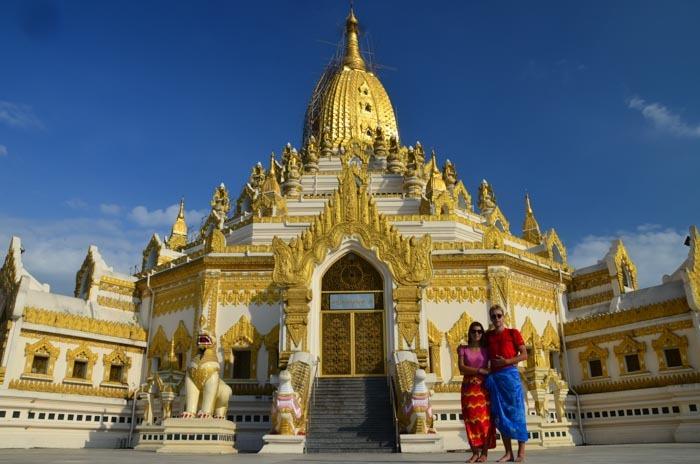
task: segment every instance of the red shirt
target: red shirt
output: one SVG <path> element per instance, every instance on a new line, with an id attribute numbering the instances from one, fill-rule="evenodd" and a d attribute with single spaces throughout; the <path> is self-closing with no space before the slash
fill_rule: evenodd
<path id="1" fill-rule="evenodd" d="M 517 329 L 505 328 L 501 333 L 494 330 L 489 330 L 486 334 L 486 338 L 489 356 L 490 361 L 495 360 L 499 355 L 507 359 L 515 357 L 519 352 L 518 347 L 525 344 L 521 334 Z M 496 371 L 508 366 L 495 367 L 492 362 L 491 370 Z"/>

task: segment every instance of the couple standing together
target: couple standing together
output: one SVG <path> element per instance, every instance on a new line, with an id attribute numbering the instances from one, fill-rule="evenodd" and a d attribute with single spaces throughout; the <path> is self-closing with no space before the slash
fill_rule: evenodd
<path id="1" fill-rule="evenodd" d="M 517 364 L 527 359 L 527 352 L 522 336 L 518 330 L 505 327 L 505 312 L 501 306 L 495 305 L 489 309 L 489 316 L 494 329 L 485 332 L 481 323 L 475 321 L 470 325 L 467 338 L 469 343 L 458 348 L 459 369 L 463 376 L 461 391 L 461 403 L 467 436 L 473 456 L 466 462 L 486 462 L 489 450 L 496 447 L 495 429 L 499 429 L 505 448 L 505 455 L 498 462 L 512 461 L 521 462 L 525 460 L 525 443 L 528 439 L 524 406 L 524 398 Z M 514 455 L 511 441 L 512 437 L 518 441 L 518 455 Z"/>

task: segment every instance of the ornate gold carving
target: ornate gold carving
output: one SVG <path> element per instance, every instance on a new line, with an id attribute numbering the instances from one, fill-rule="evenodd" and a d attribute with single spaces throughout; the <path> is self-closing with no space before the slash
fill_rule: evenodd
<path id="1" fill-rule="evenodd" d="M 205 238 L 215 229 L 222 230 L 231 206 L 228 191 L 222 182 L 215 190 L 210 203 L 211 207 L 210 214 L 200 230 L 200 237 Z"/>
<path id="2" fill-rule="evenodd" d="M 166 356 L 169 352 L 170 347 L 170 343 L 168 339 L 162 326 L 159 326 L 157 329 L 155 334 L 151 340 L 149 346 L 148 358 L 158 357 L 164 360 Z"/>
<path id="3" fill-rule="evenodd" d="M 576 386 L 575 389 L 577 393 L 582 394 L 604 393 L 642 389 L 663 387 L 673 385 L 684 385 L 700 383 L 700 372 L 686 372 L 682 373 L 659 375 L 650 375 L 643 377 L 626 378 L 621 380 L 604 382 L 592 382 Z"/>
<path id="4" fill-rule="evenodd" d="M 220 338 L 220 343 L 224 353 L 224 359 L 227 365 L 232 365 L 235 361 L 234 349 L 249 349 L 251 353 L 250 367 L 251 366 L 250 378 L 256 378 L 257 374 L 257 358 L 259 350 L 263 343 L 263 339 L 247 315 L 243 314 L 236 323 L 229 328 Z M 228 372 L 230 368 L 224 370 Z"/>
<path id="5" fill-rule="evenodd" d="M 193 343 L 193 339 L 188 330 L 183 320 L 180 320 L 176 329 L 173 336 L 174 349 L 175 353 L 185 353 L 191 349 Z"/>
<path id="6" fill-rule="evenodd" d="M 109 308 L 132 312 L 136 312 L 136 304 L 131 300 L 125 300 L 99 295 L 97 298 L 97 303 L 102 306 Z"/>
<path id="7" fill-rule="evenodd" d="M 111 353 L 103 355 L 103 364 L 104 368 L 103 385 L 115 384 L 116 385 L 123 385 L 127 384 L 128 378 L 128 372 L 131 365 L 131 359 L 127 356 L 126 351 L 120 347 L 115 349 Z M 121 367 L 121 378 L 115 381 L 110 379 L 112 365 Z"/>
<path id="8" fill-rule="evenodd" d="M 426 301 L 445 302 L 485 302 L 488 296 L 487 292 L 488 280 L 484 275 L 480 274 L 444 275 L 434 275 L 429 286 L 426 290 Z"/>
<path id="9" fill-rule="evenodd" d="M 94 387 L 86 385 L 64 384 L 56 384 L 43 381 L 39 381 L 20 379 L 14 379 L 10 381 L 9 389 L 27 391 L 52 393 L 99 397 L 128 399 L 133 395 L 128 389 L 121 388 L 99 387 Z"/>
<path id="10" fill-rule="evenodd" d="M 644 353 L 646 352 L 646 344 L 635 340 L 627 334 L 623 339 L 621 343 L 612 348 L 618 362 L 619 372 L 623 374 L 628 373 L 644 372 L 646 369 L 644 357 Z M 634 355 L 638 358 L 640 370 L 632 372 L 628 371 L 625 359 L 627 355 Z"/>
<path id="11" fill-rule="evenodd" d="M 222 231 L 218 229 L 214 228 L 205 240 L 204 249 L 205 253 L 222 253 L 226 251 L 226 239 Z"/>
<path id="12" fill-rule="evenodd" d="M 418 364 L 409 360 L 400 361 L 396 366 L 398 384 L 400 392 L 405 395 L 412 392 L 415 377 L 415 373 L 419 366 Z"/>
<path id="13" fill-rule="evenodd" d="M 568 335 L 573 335 L 613 327 L 675 315 L 687 313 L 690 309 L 685 298 L 678 298 L 649 305 L 613 313 L 602 314 L 578 319 L 568 322 L 564 326 L 564 332 Z"/>
<path id="14" fill-rule="evenodd" d="M 351 320 L 352 314 L 349 312 L 332 312 L 322 312 L 322 344 L 321 365 L 323 375 L 352 375 L 352 324 Z"/>
<path id="15" fill-rule="evenodd" d="M 543 282 L 527 277 L 514 274 L 509 288 L 510 294 L 509 302 L 511 306 L 518 305 L 524 307 L 541 310 L 551 313 L 556 313 L 557 309 L 556 296 L 556 289 L 554 286 L 545 284 Z"/>
<path id="16" fill-rule="evenodd" d="M 614 296 L 613 291 L 604 291 L 606 292 L 579 297 L 570 297 L 568 307 L 571 311 L 572 310 L 588 306 L 610 302 Z"/>
<path id="17" fill-rule="evenodd" d="M 421 289 L 416 286 L 399 286 L 394 289 L 393 298 L 396 303 L 396 323 L 398 327 L 400 338 L 399 345 L 399 349 L 410 349 L 417 351 L 421 348 L 418 334 L 418 330 L 420 321 L 420 311 Z"/>
<path id="18" fill-rule="evenodd" d="M 93 338 L 77 336 L 66 336 L 50 334 L 41 331 L 22 329 L 20 335 L 23 337 L 33 339 L 45 339 L 53 343 L 62 343 L 76 346 L 85 341 L 89 347 L 93 351 L 100 348 L 109 349 L 114 349 L 120 347 L 129 353 L 142 354 L 145 352 L 145 348 L 131 345 L 125 345 L 118 343 L 113 343 L 97 341 Z"/>
<path id="19" fill-rule="evenodd" d="M 531 204 L 529 194 L 526 194 L 525 199 L 525 217 L 522 229 L 522 238 L 535 244 L 539 244 L 542 240 L 542 236 L 539 225 L 535 217 Z"/>
<path id="20" fill-rule="evenodd" d="M 581 371 L 583 375 L 583 380 L 585 381 L 591 378 L 589 367 L 589 362 L 596 360 L 600 361 L 602 370 L 602 378 L 607 378 L 608 374 L 607 367 L 608 349 L 590 343 L 584 351 L 579 354 L 579 361 L 581 365 Z"/>
<path id="21" fill-rule="evenodd" d="M 667 365 L 666 358 L 664 350 L 674 348 L 679 350 L 682 364 L 676 368 L 686 368 L 690 367 L 688 360 L 687 349 L 688 351 L 688 339 L 685 335 L 681 336 L 673 333 L 671 329 L 667 327 L 664 327 L 660 337 L 657 339 L 652 341 L 652 346 L 657 356 L 660 370 L 663 371 L 674 369 Z"/>
<path id="22" fill-rule="evenodd" d="M 140 325 L 123 323 L 94 319 L 89 317 L 55 312 L 43 309 L 25 306 L 23 316 L 25 322 L 60 328 L 69 329 L 95 334 L 104 335 L 140 341 L 146 341 L 146 332 Z"/>
<path id="23" fill-rule="evenodd" d="M 434 392 L 439 393 L 457 393 L 461 392 L 461 382 L 448 382 L 434 385 L 433 388 Z"/>
<path id="24" fill-rule="evenodd" d="M 217 313 L 219 288 L 220 282 L 220 272 L 207 272 L 201 281 L 199 289 L 199 301 L 200 315 L 204 317 L 204 325 L 201 324 L 201 318 L 196 321 L 200 323 L 199 330 L 205 328 L 212 333 L 216 332 Z"/>
<path id="25" fill-rule="evenodd" d="M 556 330 L 550 321 L 548 320 L 542 335 L 542 344 L 544 349 L 550 351 L 560 351 L 561 344 L 559 336 Z"/>
<path id="26" fill-rule="evenodd" d="M 354 347 L 354 374 L 359 375 L 371 375 L 384 374 L 385 370 L 384 355 L 384 342 L 383 313 L 380 311 L 358 311 L 353 313 L 354 337 L 353 335 Z"/>
<path id="27" fill-rule="evenodd" d="M 34 343 L 27 343 L 25 347 L 25 367 L 23 375 L 42 378 L 51 379 L 53 375 L 53 370 L 60 351 L 57 347 L 53 346 L 46 337 L 45 337 Z M 45 372 L 33 372 L 34 358 L 37 357 L 42 357 L 47 359 L 46 370 Z"/>
<path id="28" fill-rule="evenodd" d="M 91 351 L 86 342 L 81 342 L 76 348 L 68 350 L 66 354 L 66 365 L 67 363 L 66 376 L 67 379 L 77 379 L 81 380 L 83 379 L 89 381 L 92 379 L 92 373 L 94 365 L 97 359 L 97 355 Z M 75 377 L 74 367 L 76 361 L 81 361 L 86 363 L 86 369 L 84 377 Z"/>
<path id="29" fill-rule="evenodd" d="M 572 349 L 586 346 L 591 343 L 598 345 L 606 342 L 622 340 L 625 336 L 629 336 L 635 338 L 646 335 L 658 334 L 667 329 L 672 331 L 683 329 L 692 328 L 694 323 L 690 319 L 657 325 L 652 325 L 636 329 L 617 332 L 610 332 L 600 335 L 592 337 L 588 337 L 566 342 L 567 349 Z"/>
<path id="30" fill-rule="evenodd" d="M 263 343 L 268 354 L 268 375 L 279 374 L 279 343 L 280 327 L 277 323 L 263 338 Z"/>
<path id="31" fill-rule="evenodd" d="M 700 233 L 695 225 L 690 227 L 690 248 L 688 256 L 685 266 L 685 271 L 687 279 L 687 290 L 689 305 L 696 311 L 700 311 Z"/>
<path id="32" fill-rule="evenodd" d="M 460 317 L 445 334 L 450 351 L 452 363 L 451 364 L 452 376 L 453 380 L 461 375 L 459 371 L 458 364 L 457 348 L 460 344 L 468 342 L 468 328 L 472 321 L 471 316 L 465 311 Z"/>
<path id="33" fill-rule="evenodd" d="M 174 223 L 173 224 L 170 235 L 167 242 L 168 247 L 174 250 L 179 250 L 187 245 L 187 238 L 188 230 L 185 215 L 184 198 L 181 198 L 178 214 Z"/>
<path id="34" fill-rule="evenodd" d="M 634 289 L 638 289 L 637 278 L 637 270 L 626 249 L 622 241 L 623 240 L 617 240 L 615 246 L 615 252 L 613 256 L 613 260 L 617 276 L 617 282 L 621 293 L 625 293 L 625 288 L 628 287 Z"/>
<path id="35" fill-rule="evenodd" d="M 511 285 L 511 272 L 506 269 L 493 269 L 489 268 L 487 274 L 489 285 L 489 297 L 490 305 L 499 305 L 503 308 L 506 325 L 513 326 L 515 319 L 515 309 L 514 305 L 510 305 Z"/>
<path id="36" fill-rule="evenodd" d="M 609 284 L 612 281 L 607 268 L 605 269 L 581 275 L 575 275 L 572 280 L 570 291 L 575 292 Z"/>
<path id="37" fill-rule="evenodd" d="M 196 293 L 197 289 L 197 284 L 191 283 L 177 287 L 161 290 L 156 290 L 154 297 L 154 316 L 160 316 L 185 309 L 195 307 L 197 303 Z"/>
<path id="38" fill-rule="evenodd" d="M 441 368 L 441 362 L 440 349 L 442 344 L 442 340 L 444 335 L 432 321 L 428 320 L 428 338 L 431 372 L 435 374 L 438 379 L 442 379 Z"/>
<path id="39" fill-rule="evenodd" d="M 314 266 L 322 262 L 329 250 L 338 249 L 343 238 L 350 236 L 357 237 L 363 246 L 368 249 L 376 249 L 378 257 L 389 266 L 396 281 L 404 285 L 426 284 L 432 275 L 432 266 L 430 258 L 431 240 L 427 235 L 420 239 L 413 238 L 407 239 L 402 236 L 377 209 L 375 201 L 368 192 L 366 184 L 361 178 L 357 169 L 345 164 L 340 180 L 339 188 L 309 228 L 288 244 L 276 237 L 272 240 L 275 257 L 274 282 L 281 286 L 308 285 Z"/>
<path id="40" fill-rule="evenodd" d="M 135 290 L 135 282 L 127 281 L 109 276 L 102 276 L 100 280 L 99 289 L 106 292 L 114 293 L 125 296 L 133 297 Z"/>
<path id="41" fill-rule="evenodd" d="M 485 214 L 486 220 L 486 224 L 494 227 L 502 233 L 509 235 L 510 233 L 510 225 L 505 216 L 497 205 L 493 210 Z"/>
<path id="42" fill-rule="evenodd" d="M 544 243 L 547 257 L 551 260 L 566 266 L 567 262 L 567 253 L 566 249 L 555 230 L 556 229 L 552 229 L 546 233 Z"/>
<path id="43" fill-rule="evenodd" d="M 287 329 L 287 333 L 291 340 L 297 348 L 306 347 L 309 304 L 311 297 L 311 292 L 306 286 L 299 286 L 286 289 L 283 293 L 283 297 L 285 301 L 285 325 Z M 287 345 L 286 349 L 290 351 L 293 347 Z"/>
<path id="44" fill-rule="evenodd" d="M 260 275 L 242 274 L 234 277 L 228 276 L 222 279 L 219 292 L 219 305 L 229 305 L 272 304 L 279 303 L 281 299 L 281 291 L 272 283 L 271 274 L 265 273 Z"/>
<path id="45" fill-rule="evenodd" d="M 19 238 L 12 237 L 10 244 L 3 266 L 0 270 L 0 292 L 3 296 L 3 302 L 0 306 L 0 314 L 3 314 L 6 309 L 14 306 L 16 293 L 18 288 L 22 270 L 21 251 L 21 246 Z"/>
<path id="46" fill-rule="evenodd" d="M 482 247 L 485 249 L 497 249 L 502 250 L 505 248 L 504 241 L 504 233 L 498 229 L 494 224 L 485 231 L 483 236 Z"/>

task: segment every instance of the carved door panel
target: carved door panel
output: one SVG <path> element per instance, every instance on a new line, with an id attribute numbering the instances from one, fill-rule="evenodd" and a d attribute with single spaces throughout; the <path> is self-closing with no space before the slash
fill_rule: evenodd
<path id="1" fill-rule="evenodd" d="M 383 312 L 355 312 L 354 317 L 354 366 L 356 375 L 381 375 L 385 373 L 384 364 Z"/>
<path id="2" fill-rule="evenodd" d="M 322 311 L 322 331 L 321 376 L 354 376 L 381 375 L 385 374 L 383 315 L 383 311 Z"/>
<path id="3" fill-rule="evenodd" d="M 352 362 L 351 345 L 352 341 L 351 322 L 352 313 L 346 312 L 322 312 L 322 375 L 352 375 Z"/>

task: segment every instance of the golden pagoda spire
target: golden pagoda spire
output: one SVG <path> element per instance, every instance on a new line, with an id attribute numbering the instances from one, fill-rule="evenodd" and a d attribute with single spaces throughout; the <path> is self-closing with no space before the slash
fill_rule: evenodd
<path id="1" fill-rule="evenodd" d="M 429 177 L 428 182 L 426 186 L 426 194 L 430 196 L 447 190 L 442 174 L 438 168 L 438 165 L 435 151 L 432 151 L 431 155 L 431 159 L 429 169 Z"/>
<path id="2" fill-rule="evenodd" d="M 539 225 L 534 215 L 529 195 L 526 192 L 525 199 L 525 216 L 522 233 L 522 238 L 530 242 L 540 244 L 542 237 Z"/>
<path id="3" fill-rule="evenodd" d="M 359 41 L 358 21 L 354 14 L 352 7 L 346 21 L 346 35 L 345 52 L 343 60 L 343 65 L 352 69 L 366 71 L 366 66 L 360 52 Z"/>
<path id="4" fill-rule="evenodd" d="M 185 215 L 184 198 L 181 198 L 178 215 L 172 227 L 170 236 L 168 240 L 168 244 L 171 249 L 177 249 L 186 246 L 188 230 Z"/>
<path id="5" fill-rule="evenodd" d="M 270 167 L 265 180 L 263 184 L 261 189 L 263 194 L 264 193 L 272 192 L 281 195 L 281 189 L 278 181 L 277 168 L 277 162 L 275 158 L 275 154 L 271 152 L 270 159 Z"/>

